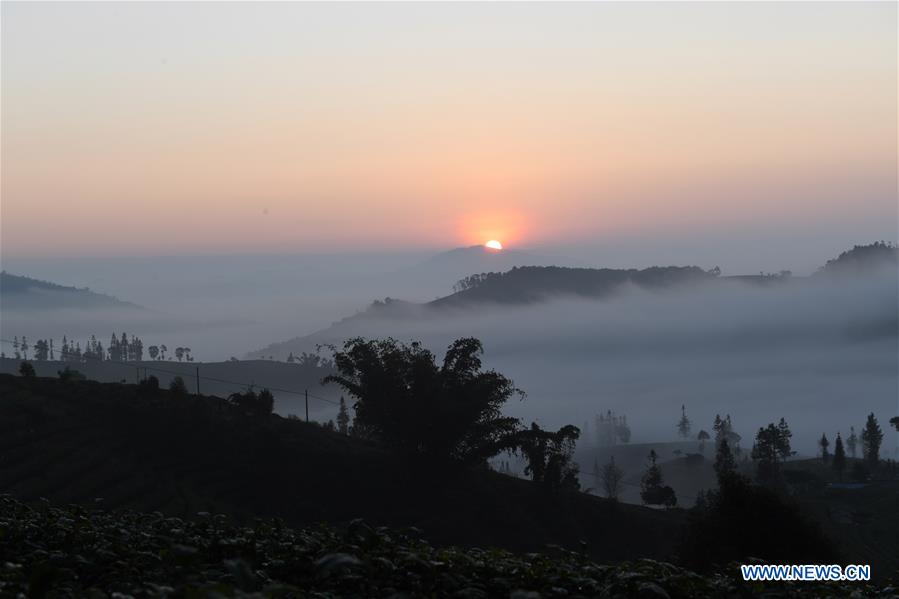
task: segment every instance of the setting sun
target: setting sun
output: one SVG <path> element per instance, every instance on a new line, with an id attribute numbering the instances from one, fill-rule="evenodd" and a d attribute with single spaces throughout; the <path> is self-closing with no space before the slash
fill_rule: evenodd
<path id="1" fill-rule="evenodd" d="M 497 240 L 488 240 L 484 245 L 488 248 L 496 250 L 502 250 L 503 248 L 502 243 Z"/>

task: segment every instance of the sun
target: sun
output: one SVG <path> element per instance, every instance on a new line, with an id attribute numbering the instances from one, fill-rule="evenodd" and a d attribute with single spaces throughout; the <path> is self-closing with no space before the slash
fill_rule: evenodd
<path id="1" fill-rule="evenodd" d="M 502 243 L 497 240 L 489 240 L 483 245 L 487 248 L 497 250 L 502 250 L 503 248 Z"/>

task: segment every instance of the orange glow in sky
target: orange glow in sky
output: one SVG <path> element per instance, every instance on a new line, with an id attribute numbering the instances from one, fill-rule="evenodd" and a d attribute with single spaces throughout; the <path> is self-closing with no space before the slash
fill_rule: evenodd
<path id="1" fill-rule="evenodd" d="M 896 3 L 2 3 L 2 252 L 13 254 L 174 254 L 185 252 L 423 248 L 448 248 L 496 239 L 515 247 L 675 232 L 686 237 L 754 231 L 762 236 L 773 227 L 844 226 L 849 218 L 861 241 L 878 226 L 896 220 Z"/>

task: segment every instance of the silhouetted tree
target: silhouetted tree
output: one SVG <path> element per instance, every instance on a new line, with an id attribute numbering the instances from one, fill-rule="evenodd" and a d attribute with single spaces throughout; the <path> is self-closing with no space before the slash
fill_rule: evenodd
<path id="1" fill-rule="evenodd" d="M 828 449 L 830 443 L 829 442 L 826 436 L 826 434 L 822 434 L 822 436 L 818 442 L 819 449 L 820 447 L 822 461 L 826 464 L 829 460 L 830 455 Z"/>
<path id="2" fill-rule="evenodd" d="M 699 452 L 704 455 L 706 441 L 711 438 L 708 432 L 704 430 L 700 430 L 697 436 L 699 443 Z"/>
<path id="3" fill-rule="evenodd" d="M 617 500 L 620 493 L 620 484 L 623 478 L 624 474 L 623 470 L 615 464 L 614 455 L 612 455 L 609 462 L 602 468 L 601 479 L 606 496 L 610 499 Z"/>
<path id="4" fill-rule="evenodd" d="M 736 469 L 736 464 L 733 454 L 730 449 L 729 445 L 725 438 L 717 448 L 714 468 L 719 481 L 734 473 Z"/>
<path id="5" fill-rule="evenodd" d="M 687 417 L 685 409 L 685 405 L 682 405 L 682 415 L 679 421 L 677 426 L 679 435 L 685 439 L 689 438 L 691 429 L 691 422 Z"/>
<path id="6" fill-rule="evenodd" d="M 271 414 L 273 410 L 274 398 L 271 392 L 267 389 L 263 388 L 258 394 L 251 388 L 242 393 L 234 393 L 229 396 L 228 400 L 239 409 L 245 416 L 266 416 Z"/>
<path id="7" fill-rule="evenodd" d="M 182 347 L 176 347 L 175 352 L 175 356 L 180 363 L 183 359 L 184 355 L 184 348 Z"/>
<path id="8" fill-rule="evenodd" d="M 657 463 L 657 455 L 655 451 L 651 450 L 648 456 L 647 468 L 641 480 L 641 490 L 640 495 L 644 504 L 653 505 L 664 505 L 667 507 L 674 507 L 677 502 L 675 494 L 671 487 L 663 485 L 663 480 L 661 470 Z"/>
<path id="9" fill-rule="evenodd" d="M 19 344 L 19 348 L 21 351 L 23 359 L 28 360 L 28 354 L 29 346 L 26 337 L 23 335 Z"/>
<path id="10" fill-rule="evenodd" d="M 699 571 L 714 570 L 734 561 L 746 563 L 750 557 L 760 558 L 770 563 L 835 563 L 836 551 L 817 525 L 805 517 L 799 506 L 773 490 L 753 485 L 745 477 L 732 473 L 720 479 L 718 490 L 706 493 L 688 515 L 688 524 L 677 552 L 686 566 Z"/>
<path id="11" fill-rule="evenodd" d="M 403 453 L 466 463 L 481 463 L 522 438 L 512 436 L 521 431 L 519 420 L 501 415 L 501 407 L 514 394 L 524 395 L 509 379 L 496 372 L 481 370 L 482 344 L 475 338 L 459 339 L 449 346 L 442 366 L 437 366 L 434 354 L 417 342 L 407 345 L 393 339 L 373 340 L 356 338 L 346 341 L 341 351 L 332 348 L 337 373 L 326 376 L 323 381 L 337 383 L 357 400 L 355 406 L 354 435 L 377 439 Z"/>
<path id="12" fill-rule="evenodd" d="M 34 358 L 38 361 L 46 361 L 49 357 L 49 345 L 47 341 L 38 339 L 34 345 Z"/>
<path id="13" fill-rule="evenodd" d="M 751 454 L 752 459 L 757 462 L 757 469 L 756 480 L 761 484 L 773 487 L 777 487 L 782 483 L 779 465 L 780 459 L 778 448 L 779 432 L 777 427 L 772 423 L 767 426 L 759 429 Z"/>
<path id="14" fill-rule="evenodd" d="M 889 422 L 898 432 L 899 430 L 899 416 L 895 416 L 890 419 Z"/>
<path id="15" fill-rule="evenodd" d="M 776 450 L 781 461 L 784 462 L 792 455 L 791 443 L 792 433 L 787 423 L 782 416 L 777 426 L 777 431 Z"/>
<path id="16" fill-rule="evenodd" d="M 349 430 L 350 418 L 349 413 L 347 409 L 345 400 L 343 396 L 341 396 L 339 402 L 339 408 L 337 418 L 337 430 L 342 434 L 347 435 Z"/>
<path id="17" fill-rule="evenodd" d="M 522 434 L 519 446 L 528 463 L 525 469 L 525 474 L 530 475 L 533 481 L 551 492 L 555 492 L 561 489 L 579 490 L 578 473 L 578 465 L 572 459 L 574 448 L 580 433 L 579 429 L 572 425 L 567 425 L 555 432 L 545 431 L 533 422 L 530 430 Z"/>
<path id="18" fill-rule="evenodd" d="M 715 439 L 716 447 L 720 445 L 723 440 L 727 440 L 732 453 L 736 456 L 740 453 L 739 444 L 741 436 L 734 432 L 731 418 L 729 414 L 722 420 L 717 413 L 715 419 L 713 426 L 715 434 Z"/>
<path id="19" fill-rule="evenodd" d="M 156 360 L 159 355 L 159 347 L 155 345 L 152 345 L 148 347 L 148 351 L 149 355 L 152 360 Z"/>
<path id="20" fill-rule="evenodd" d="M 842 481 L 843 472 L 846 464 L 846 459 L 843 442 L 839 432 L 838 433 L 835 442 L 835 446 L 832 466 L 837 473 L 840 481 Z"/>
<path id="21" fill-rule="evenodd" d="M 850 435 L 847 439 L 847 445 L 849 452 L 850 457 L 855 458 L 857 457 L 857 452 L 858 438 L 854 430 L 854 426 L 850 426 Z"/>
<path id="22" fill-rule="evenodd" d="M 36 373 L 34 368 L 32 364 L 26 361 L 22 361 L 19 368 L 19 372 L 22 377 L 28 378 L 32 378 L 36 377 Z"/>
<path id="23" fill-rule="evenodd" d="M 867 419 L 866 424 L 863 430 L 861 436 L 863 455 L 864 460 L 872 466 L 876 466 L 879 461 L 879 452 L 883 437 L 883 433 L 873 413 L 870 413 Z"/>
<path id="24" fill-rule="evenodd" d="M 169 386 L 169 390 L 175 395 L 180 397 L 188 395 L 188 390 L 186 386 L 185 382 L 181 376 L 175 376 L 172 380 Z"/>
<path id="25" fill-rule="evenodd" d="M 86 378 L 80 371 L 72 369 L 67 365 L 63 370 L 57 371 L 58 376 L 61 381 L 77 381 L 86 380 Z"/>
<path id="26" fill-rule="evenodd" d="M 160 388 L 160 384 L 158 378 L 154 375 L 150 375 L 146 378 L 141 380 L 139 384 L 142 388 L 148 391 L 155 392 Z"/>

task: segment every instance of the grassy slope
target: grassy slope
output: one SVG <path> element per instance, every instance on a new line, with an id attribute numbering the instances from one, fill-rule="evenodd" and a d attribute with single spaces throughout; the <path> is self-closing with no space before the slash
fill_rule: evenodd
<path id="1" fill-rule="evenodd" d="M 307 388 L 309 393 L 335 401 L 340 396 L 339 389 L 334 386 L 321 386 L 320 381 L 328 372 L 323 369 L 303 366 L 270 360 L 249 360 L 217 362 L 142 361 L 125 363 L 105 361 L 91 361 L 71 364 L 58 361 L 41 361 L 31 360 L 37 375 L 43 377 L 57 377 L 57 372 L 68 366 L 82 373 L 89 379 L 104 382 L 123 382 L 134 383 L 145 374 L 157 376 L 162 387 L 167 387 L 175 376 L 181 376 L 190 390 L 195 390 L 197 368 L 201 375 L 201 393 L 225 397 L 234 392 L 244 391 L 249 383 L 255 383 L 256 388 L 269 387 L 300 392 Z M 283 415 L 304 413 L 303 397 L 299 394 L 273 391 L 276 398 L 275 411 Z M 310 399 L 310 410 L 317 419 L 325 421 L 337 413 L 333 404 Z M 0 373 L 17 374 L 21 361 L 10 358 L 0 358 Z M 242 385 L 222 381 L 234 381 Z"/>
<path id="2" fill-rule="evenodd" d="M 242 416 L 215 398 L 175 398 L 165 391 L 143 397 L 136 386 L 90 382 L 65 383 L 51 378 L 30 380 L 0 374 L 0 490 L 28 500 L 44 496 L 54 502 L 91 504 L 100 496 L 105 507 L 138 509 L 191 517 L 199 511 L 229 514 L 247 523 L 257 516 L 278 516 L 295 525 L 321 521 L 344 522 L 360 516 L 375 525 L 418 526 L 434 542 L 501 547 L 532 552 L 550 543 L 579 549 L 582 540 L 590 556 L 607 560 L 670 556 L 684 515 L 678 510 L 668 512 L 615 504 L 579 493 L 551 500 L 543 496 L 528 482 L 489 472 L 430 472 L 424 466 L 412 469 L 379 449 L 302 422 L 276 417 L 253 419 Z"/>

